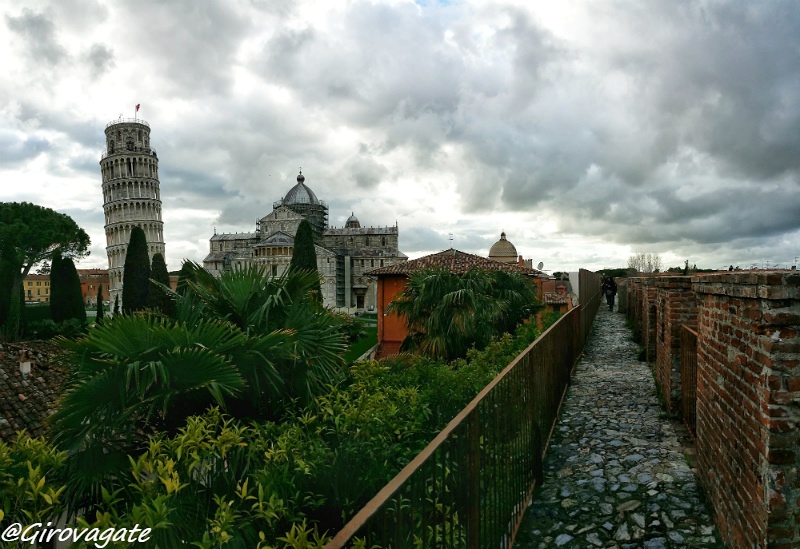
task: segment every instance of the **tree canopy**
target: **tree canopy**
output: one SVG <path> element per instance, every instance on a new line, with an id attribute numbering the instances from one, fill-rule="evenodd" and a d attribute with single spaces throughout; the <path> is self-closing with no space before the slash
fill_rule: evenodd
<path id="1" fill-rule="evenodd" d="M 462 274 L 453 273 L 442 269 L 433 269 L 413 273 L 404 289 L 389 306 L 388 310 L 406 318 L 408 334 L 400 349 L 406 351 L 414 351 L 436 358 L 452 359 L 464 356 L 472 346 L 482 350 L 494 337 L 513 332 L 517 324 L 542 308 L 536 299 L 536 289 L 533 283 L 518 274 L 501 271 L 486 271 L 474 269 Z"/>
<path id="2" fill-rule="evenodd" d="M 20 293 L 22 282 L 33 266 L 51 258 L 54 252 L 58 252 L 62 257 L 74 259 L 86 256 L 90 241 L 88 234 L 76 224 L 71 217 L 48 208 L 25 202 L 1 202 L 0 207 L 0 255 L 9 272 L 10 284 L 0 288 L 0 292 L 7 295 L 8 299 L 1 299 L 0 303 L 19 304 L 22 300 Z M 7 326 L 7 333 L 13 335 L 19 332 L 19 316 L 11 315 L 16 326 Z"/>
<path id="3" fill-rule="evenodd" d="M 309 300 L 315 277 L 306 271 L 290 270 L 279 278 L 270 278 L 257 266 L 234 270 L 217 279 L 197 264 L 188 264 L 184 295 L 161 286 L 177 303 L 175 319 L 158 314 L 117 316 L 105 321 L 74 342 L 61 338 L 59 344 L 66 349 L 64 359 L 72 368 L 59 410 L 49 419 L 57 444 L 70 451 L 69 491 L 74 509 L 99 496 L 103 479 L 118 478 L 129 464 L 128 455 L 138 455 L 148 445 L 148 436 L 164 432 L 172 433 L 184 426 L 189 415 L 201 413 L 214 404 L 241 419 L 275 419 L 323 394 L 346 377 L 346 364 L 342 357 L 346 345 L 336 315 Z"/>
<path id="4" fill-rule="evenodd" d="M 145 309 L 148 305 L 148 297 L 150 289 L 150 278 L 151 274 L 150 263 L 145 233 L 141 227 L 135 226 L 132 230 L 124 264 L 122 298 L 122 312 L 126 314 Z"/>

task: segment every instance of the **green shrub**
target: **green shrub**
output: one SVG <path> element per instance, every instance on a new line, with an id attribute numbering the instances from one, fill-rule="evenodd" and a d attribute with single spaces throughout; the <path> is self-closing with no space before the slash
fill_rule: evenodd
<path id="1" fill-rule="evenodd" d="M 49 304 L 47 303 L 38 303 L 40 304 L 26 305 L 25 308 L 25 317 L 27 322 L 35 322 L 45 320 L 52 320 L 52 317 Z"/>

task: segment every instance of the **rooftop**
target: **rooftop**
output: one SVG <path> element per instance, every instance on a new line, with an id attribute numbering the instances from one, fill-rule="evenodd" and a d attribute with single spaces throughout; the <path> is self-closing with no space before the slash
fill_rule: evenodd
<path id="1" fill-rule="evenodd" d="M 529 268 L 513 263 L 503 263 L 450 248 L 445 251 L 400 263 L 372 270 L 366 273 L 370 275 L 401 274 L 407 275 L 420 270 L 431 269 L 445 269 L 455 273 L 464 273 L 472 269 L 487 270 L 498 270 L 516 272 L 530 276 L 548 276 L 538 270 Z"/>
<path id="2" fill-rule="evenodd" d="M 55 410 L 56 404 L 62 392 L 66 379 L 66 374 L 56 359 L 61 350 L 48 342 L 34 341 L 20 344 L 5 344 L 0 357 L 0 440 L 11 441 L 19 430 L 25 430 L 28 435 L 35 437 L 44 435 L 46 430 L 46 420 Z M 26 378 L 21 375 L 17 360 L 18 351 L 23 348 L 30 349 L 33 361 L 31 373 Z"/>

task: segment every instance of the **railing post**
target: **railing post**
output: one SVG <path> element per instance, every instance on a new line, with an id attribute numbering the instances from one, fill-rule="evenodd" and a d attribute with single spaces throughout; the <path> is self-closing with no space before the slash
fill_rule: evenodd
<path id="1" fill-rule="evenodd" d="M 467 519 L 467 548 L 472 549 L 480 549 L 480 496 L 481 492 L 480 485 L 481 474 L 480 467 L 480 419 L 478 406 L 469 414 L 468 427 L 468 479 L 469 489 Z"/>
<path id="2" fill-rule="evenodd" d="M 542 485 L 543 479 L 543 461 L 542 456 L 543 452 L 541 431 L 536 423 L 532 423 L 532 444 L 533 460 L 532 464 L 533 468 L 533 474 L 537 487 Z"/>

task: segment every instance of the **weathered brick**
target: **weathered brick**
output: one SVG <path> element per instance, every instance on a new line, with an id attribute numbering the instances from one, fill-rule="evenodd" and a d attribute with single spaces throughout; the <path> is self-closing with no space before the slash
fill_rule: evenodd
<path id="1" fill-rule="evenodd" d="M 674 386 L 675 370 L 671 359 L 676 341 L 672 326 L 686 320 L 679 308 L 688 300 L 694 303 L 695 327 L 698 333 L 697 438 L 698 471 L 717 513 L 721 534 L 734 547 L 754 547 L 800 547 L 800 457 L 800 281 L 800 273 L 760 272 L 693 275 L 690 294 L 680 292 L 690 284 L 678 277 L 667 277 L 654 283 L 657 289 L 655 297 L 650 292 L 651 280 L 639 283 L 639 310 L 633 321 L 639 323 L 643 342 L 656 344 L 656 376 L 663 389 Z M 770 470 L 772 493 L 762 472 Z"/>

